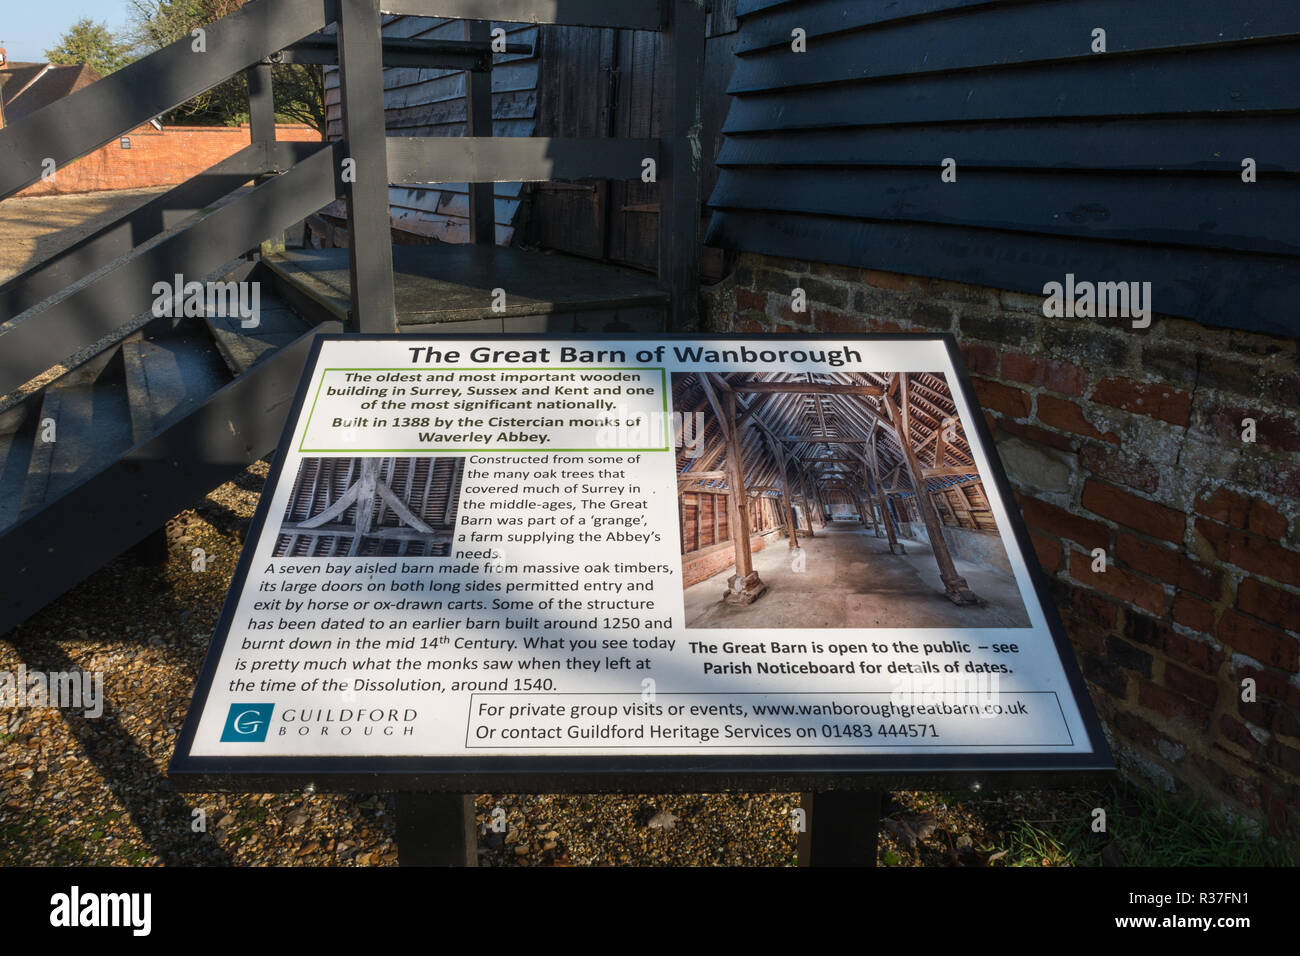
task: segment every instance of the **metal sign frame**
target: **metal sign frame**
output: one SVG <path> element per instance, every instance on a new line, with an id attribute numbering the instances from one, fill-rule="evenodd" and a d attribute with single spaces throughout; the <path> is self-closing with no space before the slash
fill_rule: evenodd
<path id="1" fill-rule="evenodd" d="M 309 787 L 328 792 L 561 793 L 633 792 L 638 793 L 750 791 L 775 792 L 900 789 L 974 789 L 1092 785 L 1104 781 L 1116 767 L 1041 568 L 1033 558 L 1034 550 L 954 338 L 951 334 L 883 333 L 833 336 L 842 342 L 942 341 L 951 360 L 956 384 L 974 414 L 966 425 L 978 435 L 993 473 L 982 478 L 994 482 L 1006 507 L 1011 533 L 1022 555 L 1087 735 L 1091 752 L 1079 754 L 912 754 L 591 755 L 411 757 L 194 757 L 190 751 L 272 501 L 282 475 L 284 456 L 276 454 L 247 537 L 166 775 L 182 791 L 283 792 Z M 758 339 L 750 334 L 617 334 L 470 333 L 453 337 L 470 341 L 647 341 L 731 340 L 773 344 L 786 336 Z M 452 335 L 347 334 L 318 336 L 309 355 L 278 448 L 288 448 L 301 414 L 325 341 L 448 341 Z"/>

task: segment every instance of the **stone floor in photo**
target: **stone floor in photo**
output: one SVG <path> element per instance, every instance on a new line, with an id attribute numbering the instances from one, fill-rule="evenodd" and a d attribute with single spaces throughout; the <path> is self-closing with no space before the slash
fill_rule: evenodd
<path id="1" fill-rule="evenodd" d="M 982 606 L 958 606 L 946 598 L 933 554 L 927 542 L 909 538 L 900 539 L 907 552 L 902 556 L 890 554 L 887 538 L 878 538 L 855 521 L 832 522 L 813 537 L 798 536 L 806 555 L 802 570 L 797 570 L 784 539 L 774 535 L 764 549 L 753 554 L 754 567 L 769 590 L 749 606 L 725 604 L 722 599 L 732 567 L 685 590 L 685 620 L 688 628 L 774 628 L 1029 627 L 1029 619 L 1014 579 L 1006 573 L 956 558 L 955 566 L 974 592 L 987 603 Z"/>

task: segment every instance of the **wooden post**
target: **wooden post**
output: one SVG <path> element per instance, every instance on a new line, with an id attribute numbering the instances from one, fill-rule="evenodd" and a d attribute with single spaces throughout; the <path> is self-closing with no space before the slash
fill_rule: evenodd
<path id="1" fill-rule="evenodd" d="M 379 0 L 339 0 L 338 41 L 341 97 L 346 151 L 343 173 L 349 235 L 351 313 L 347 331 L 390 333 L 397 331 L 394 292 L 382 68 L 382 42 Z"/>
<path id="2" fill-rule="evenodd" d="M 477 835 L 475 831 L 475 809 L 473 795 L 416 791 L 399 791 L 396 795 L 397 810 L 396 823 L 399 866 L 477 866 Z"/>
<path id="3" fill-rule="evenodd" d="M 883 794 L 879 791 L 856 791 L 838 790 L 801 794 L 804 829 L 798 836 L 797 860 L 799 866 L 838 867 L 850 866 L 875 867 Z"/>
<path id="4" fill-rule="evenodd" d="M 787 491 L 783 488 L 781 495 L 779 509 L 787 535 L 789 550 L 797 550 L 799 546 L 797 536 L 795 513 Z"/>
<path id="5" fill-rule="evenodd" d="M 249 67 L 245 72 L 248 92 L 250 143 L 262 147 L 264 168 L 270 164 L 271 150 L 276 139 L 272 75 L 272 66 L 268 61 Z M 281 232 L 265 236 L 260 244 L 260 251 L 263 256 L 284 251 L 286 245 L 284 233 Z M 254 178 L 254 184 L 259 185 L 271 178 L 273 173 Z"/>
<path id="6" fill-rule="evenodd" d="M 724 596 L 726 603 L 748 605 L 762 595 L 768 588 L 753 568 L 750 547 L 750 528 L 748 504 L 745 488 L 740 443 L 735 423 L 736 415 L 735 392 L 727 391 L 724 395 L 726 421 L 724 425 L 728 443 L 726 462 L 731 493 L 728 497 L 730 522 L 734 544 L 736 572 L 728 581 L 728 590 Z"/>
<path id="7" fill-rule="evenodd" d="M 797 522 L 789 492 L 787 461 L 781 441 L 765 431 L 764 436 L 768 441 L 769 446 L 775 454 L 780 471 L 781 485 L 781 507 L 788 534 L 789 550 L 795 550 L 799 547 L 796 528 Z"/>
<path id="8" fill-rule="evenodd" d="M 467 122 L 466 137 L 489 137 L 493 136 L 492 111 L 491 70 L 467 72 L 466 85 L 466 104 Z M 470 242 L 479 245 L 495 245 L 495 212 L 494 203 L 495 183 L 468 183 L 470 230 Z M 468 40 L 485 45 L 491 43 L 490 22 L 482 20 L 466 21 L 465 32 Z"/>
<path id="9" fill-rule="evenodd" d="M 666 23 L 661 35 L 663 62 L 667 63 L 668 79 L 657 176 L 659 196 L 658 253 L 659 284 L 670 294 L 670 331 L 691 331 L 697 326 L 701 214 L 700 196 L 701 150 L 701 96 L 705 57 L 705 9 L 700 0 L 665 0 Z"/>
<path id="10" fill-rule="evenodd" d="M 961 605 L 971 605 L 983 603 L 970 589 L 966 581 L 957 572 L 942 532 L 942 528 L 908 433 L 907 421 L 890 395 L 886 394 L 882 399 L 889 411 L 891 422 L 898 437 L 913 484 L 917 506 L 925 526 L 947 595 L 954 603 Z M 908 401 L 907 376 L 904 372 L 900 380 L 900 400 L 905 408 Z"/>
<path id="11" fill-rule="evenodd" d="M 869 526 L 867 515 L 861 494 L 854 491 L 853 494 L 861 525 L 865 528 Z"/>
<path id="12" fill-rule="evenodd" d="M 815 532 L 813 524 L 813 506 L 809 495 L 808 486 L 805 473 L 800 469 L 799 480 L 800 496 L 804 506 L 804 514 L 807 526 L 806 536 L 810 538 L 815 538 Z"/>
<path id="13" fill-rule="evenodd" d="M 881 522 L 884 526 L 888 538 L 890 551 L 895 554 L 906 554 L 905 549 L 897 538 L 895 526 L 890 513 L 886 496 L 880 480 L 876 444 L 876 434 L 873 428 L 868 448 L 871 474 L 877 497 L 881 515 Z"/>
<path id="14" fill-rule="evenodd" d="M 272 65 L 264 61 L 248 68 L 245 72 L 248 88 L 250 140 L 253 144 L 269 145 L 275 141 L 276 134 L 272 80 Z M 269 152 L 265 159 L 270 160 Z"/>

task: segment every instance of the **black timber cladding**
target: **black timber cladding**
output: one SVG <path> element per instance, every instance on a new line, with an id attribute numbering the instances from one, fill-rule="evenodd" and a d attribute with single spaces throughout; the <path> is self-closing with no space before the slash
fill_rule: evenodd
<path id="1" fill-rule="evenodd" d="M 1040 294 L 1051 281 L 1151 281 L 1154 312 L 1277 334 L 1300 335 L 1294 300 L 1300 279 L 1300 3 L 1271 0 L 900 0 L 881 2 L 739 0 L 734 66 L 709 244 L 787 257 L 874 268 Z M 957 163 L 957 182 L 941 182 L 941 163 L 951 156 Z M 807 53 L 791 51 L 794 29 L 806 30 Z M 1243 182 L 1243 159 L 1257 163 L 1257 183 Z M 1104 28 L 1107 53 L 1092 53 L 1095 28 Z"/>

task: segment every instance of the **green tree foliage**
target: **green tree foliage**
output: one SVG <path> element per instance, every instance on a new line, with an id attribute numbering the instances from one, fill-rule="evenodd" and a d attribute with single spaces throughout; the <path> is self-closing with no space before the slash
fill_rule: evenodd
<path id="1" fill-rule="evenodd" d="M 47 60 L 52 63 L 62 65 L 86 64 L 102 75 L 107 75 L 131 62 L 135 57 L 132 52 L 133 44 L 115 34 L 103 23 L 97 23 L 88 18 L 83 18 L 74 23 L 60 38 L 57 46 L 44 52 Z"/>
<path id="2" fill-rule="evenodd" d="M 132 0 L 136 40 L 147 50 L 158 49 L 180 40 L 192 43 L 192 31 L 238 11 L 248 0 Z M 278 64 L 273 67 L 273 86 L 276 116 L 279 121 L 306 124 L 323 133 L 325 129 L 324 89 L 322 68 L 318 65 L 298 64 Z M 234 125 L 249 122 L 247 78 L 241 73 L 200 95 L 168 114 L 167 122 L 200 125 Z"/>

